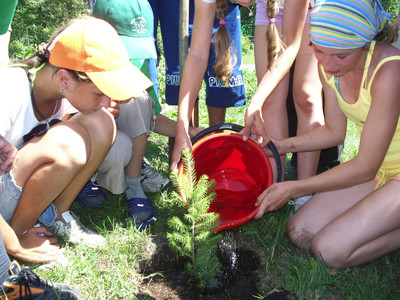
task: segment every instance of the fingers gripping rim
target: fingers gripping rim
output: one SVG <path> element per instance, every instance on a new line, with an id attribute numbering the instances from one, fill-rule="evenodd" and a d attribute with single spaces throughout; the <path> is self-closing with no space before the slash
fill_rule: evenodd
<path id="1" fill-rule="evenodd" d="M 243 126 L 231 123 L 222 123 L 210 127 L 206 129 L 205 129 L 199 133 L 191 139 L 192 145 L 202 138 L 217 131 L 225 130 L 229 130 L 237 132 L 241 131 L 244 127 Z M 275 145 L 272 141 L 272 140 L 266 145 L 269 147 L 273 154 L 277 164 L 277 182 L 281 182 L 282 180 L 282 166 L 280 156 L 278 151 Z"/>

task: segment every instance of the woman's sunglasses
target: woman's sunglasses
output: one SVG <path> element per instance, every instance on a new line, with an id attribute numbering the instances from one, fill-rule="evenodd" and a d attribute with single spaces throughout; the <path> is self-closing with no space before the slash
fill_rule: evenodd
<path id="1" fill-rule="evenodd" d="M 58 119 L 54 119 L 49 122 L 45 118 L 46 122 L 45 124 L 40 124 L 35 127 L 28 133 L 23 136 L 23 141 L 24 145 L 26 143 L 34 137 L 37 136 L 41 136 L 45 134 L 51 126 L 52 126 L 62 121 Z"/>

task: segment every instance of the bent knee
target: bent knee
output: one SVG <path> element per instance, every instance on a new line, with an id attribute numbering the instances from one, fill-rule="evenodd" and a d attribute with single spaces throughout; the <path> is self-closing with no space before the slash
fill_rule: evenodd
<path id="1" fill-rule="evenodd" d="M 87 137 L 89 142 L 92 144 L 107 144 L 110 146 L 114 142 L 116 135 L 116 126 L 114 117 L 105 109 L 103 109 L 92 113 L 88 115 L 78 114 L 76 115 L 68 121 L 75 125 L 80 127 L 80 131 L 82 135 Z"/>
<path id="2" fill-rule="evenodd" d="M 130 138 L 123 132 L 117 130 L 117 136 L 106 157 L 99 168 L 99 172 L 106 172 L 113 168 L 119 168 L 124 169 L 129 163 L 132 157 L 132 142 Z"/>
<path id="3" fill-rule="evenodd" d="M 336 241 L 332 241 L 329 237 L 316 235 L 311 244 L 311 250 L 315 257 L 332 267 L 337 269 L 342 268 L 348 266 L 348 260 L 346 254 L 348 252 L 343 249 L 338 249 L 336 245 L 341 244 Z"/>
<path id="4" fill-rule="evenodd" d="M 302 220 L 300 220 L 294 214 L 289 220 L 286 226 L 286 229 L 288 237 L 292 243 L 301 248 L 307 250 L 310 248 L 311 241 L 313 237 L 313 236 L 307 228 L 307 227 Z"/>
<path id="5" fill-rule="evenodd" d="M 69 168 L 73 166 L 80 167 L 84 166 L 88 160 L 90 149 L 90 143 L 87 135 L 77 131 L 76 128 L 72 128 L 68 126 L 58 126 L 49 131 L 46 138 L 51 140 L 50 155 L 57 164 L 62 165 Z"/>

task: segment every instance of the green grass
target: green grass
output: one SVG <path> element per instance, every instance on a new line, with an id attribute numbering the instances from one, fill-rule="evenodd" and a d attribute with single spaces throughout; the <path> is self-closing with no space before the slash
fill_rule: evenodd
<path id="1" fill-rule="evenodd" d="M 291 244 L 286 237 L 285 226 L 290 209 L 287 205 L 278 211 L 266 214 L 261 220 L 253 221 L 235 230 L 237 239 L 249 243 L 261 252 L 262 272 L 259 276 L 263 286 L 263 292 L 253 298 L 261 299 L 274 289 L 285 289 L 298 295 L 300 299 L 398 299 L 400 295 L 400 259 L 397 251 L 373 262 L 357 267 L 335 270 L 314 258 L 310 253 L 302 251 Z M 107 239 L 107 245 L 104 249 L 94 250 L 81 246 L 68 246 L 65 253 L 71 264 L 65 268 L 56 268 L 50 272 L 42 271 L 33 266 L 34 270 L 48 280 L 70 283 L 79 287 L 83 295 L 82 299 L 147 299 L 140 296 L 139 285 L 143 280 L 143 275 L 139 272 L 152 252 L 152 238 L 165 235 L 168 230 L 167 221 L 171 216 L 184 213 L 175 207 L 169 198 L 169 192 L 149 195 L 157 206 L 158 220 L 150 231 L 138 231 L 126 217 L 126 210 L 121 196 L 116 196 L 113 201 L 98 209 L 85 208 L 76 205 L 72 208 L 81 218 L 82 222 L 89 227 L 97 229 Z M 147 151 L 146 156 L 158 171 L 168 176 L 168 139 L 152 133 Z M 343 160 L 348 160 L 355 156 L 358 142 L 358 136 L 353 124 L 349 124 L 343 156 Z M 243 125 L 243 118 L 246 107 L 228 109 L 226 121 Z M 247 93 L 249 100 L 256 89 L 255 72 L 245 71 Z M 200 113 L 200 125 L 207 127 L 207 113 Z M 164 113 L 171 118 L 176 118 L 176 109 L 170 109 Z M 204 101 L 200 101 L 200 111 L 205 111 Z M 204 99 L 204 89 L 200 94 L 200 99 Z M 161 90 L 163 90 L 163 80 L 161 80 Z M 164 78 L 161 72 L 160 78 Z"/>

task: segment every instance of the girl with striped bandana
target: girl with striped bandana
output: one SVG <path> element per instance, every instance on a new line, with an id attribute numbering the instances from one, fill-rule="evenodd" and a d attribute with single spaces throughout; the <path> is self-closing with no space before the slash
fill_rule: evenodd
<path id="1" fill-rule="evenodd" d="M 358 153 L 355 158 L 316 176 L 297 181 L 290 181 L 274 184 L 260 195 L 257 204 L 260 208 L 256 217 L 260 218 L 265 212 L 279 209 L 292 197 L 307 193 L 316 193 L 297 213 L 292 216 L 287 225 L 287 232 L 292 242 L 304 249 L 311 249 L 315 256 L 336 268 L 348 267 L 365 263 L 389 253 L 400 248 L 400 182 L 400 50 L 392 46 L 393 38 L 393 31 L 388 22 L 391 16 L 384 12 L 378 0 L 321 0 L 316 2 L 311 15 L 310 39 L 319 64 L 319 72 L 325 95 L 326 124 L 307 134 L 275 142 L 280 153 L 318 150 L 342 143 L 345 139 L 347 118 L 354 122 L 361 135 Z"/>

